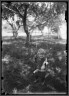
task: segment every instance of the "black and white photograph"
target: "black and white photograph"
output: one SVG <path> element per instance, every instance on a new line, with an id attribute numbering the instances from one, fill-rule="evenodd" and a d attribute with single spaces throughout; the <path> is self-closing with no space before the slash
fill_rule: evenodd
<path id="1" fill-rule="evenodd" d="M 17 94 L 15 95 L 26 94 L 67 94 L 68 88 L 68 74 L 67 72 L 68 68 L 67 61 L 67 28 L 68 10 L 67 6 L 68 2 L 64 1 L 64 2 L 59 1 L 55 2 L 56 1 L 48 1 L 50 2 L 44 1 L 9 1 L 5 0 L 7 1 L 1 1 L 1 23 L 2 21 L 1 28 L 1 38 L 2 44 L 1 49 L 1 53 L 2 59 L 1 57 L 2 62 L 1 67 L 2 71 L 1 78 L 1 94 L 4 95 L 8 95 L 6 94 L 12 95 Z"/>

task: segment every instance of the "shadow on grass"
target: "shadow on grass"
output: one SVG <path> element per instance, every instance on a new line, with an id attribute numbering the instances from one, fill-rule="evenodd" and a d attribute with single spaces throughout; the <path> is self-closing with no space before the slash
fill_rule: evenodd
<path id="1" fill-rule="evenodd" d="M 66 73 L 65 75 L 63 74 L 66 67 L 65 63 L 65 59 L 62 54 L 62 56 L 63 58 L 61 62 L 57 60 L 57 54 L 56 54 L 58 51 L 63 52 L 66 50 L 66 45 L 60 44 L 51 43 L 47 42 L 39 42 L 36 47 L 36 41 L 35 44 L 31 43 L 29 47 L 29 48 L 25 46 L 25 39 L 23 42 L 23 39 L 21 39 L 16 40 L 12 40 L 14 41 L 10 40 L 5 42 L 11 42 L 11 44 L 4 44 L 2 47 L 2 57 L 4 60 L 4 57 L 9 55 L 10 56 L 8 62 L 4 61 L 2 61 L 3 69 L 3 77 L 4 75 L 3 85 L 4 91 L 8 93 L 12 93 L 14 89 L 15 88 L 20 91 L 21 90 L 25 91 L 36 92 L 46 92 L 55 91 L 60 92 L 61 89 L 62 92 L 66 92 L 66 86 L 65 88 L 66 84 L 65 86 L 66 83 L 62 83 L 62 81 L 65 82 L 65 81 L 64 77 L 65 79 Z M 48 60 L 49 64 L 49 68 L 53 70 L 56 75 L 54 76 L 56 77 L 52 77 L 50 74 L 48 78 L 43 77 L 42 76 L 40 77 L 38 73 L 38 78 L 39 76 L 41 80 L 42 79 L 42 77 L 44 82 L 40 82 L 39 78 L 38 81 L 35 77 L 31 76 L 33 75 L 33 71 L 37 68 L 37 65 L 40 65 L 41 59 L 38 58 L 41 58 L 37 56 L 38 50 L 42 48 L 44 50 L 49 50 L 47 51 L 49 52 L 45 51 L 46 52 L 47 52 L 46 54 L 51 54 L 53 55 L 47 58 L 51 58 L 50 57 L 55 59 L 55 62 L 49 61 Z M 61 70 L 60 74 L 61 72 L 61 76 L 56 69 L 57 67 L 61 68 L 62 72 Z M 30 85 L 28 90 L 25 88 L 29 85 Z M 38 61 L 36 65 L 36 62 L 35 58 L 39 60 L 36 60 Z M 42 58 L 44 59 L 43 60 L 47 57 L 46 56 Z M 60 80 L 55 79 L 58 78 L 58 76 Z M 36 83 L 34 82 L 35 80 L 36 82 Z M 59 87 L 60 85 L 60 89 Z M 42 62 L 43 64 L 43 61 Z M 43 75 L 44 77 L 44 74 Z M 62 77 L 64 78 L 61 78 Z"/>

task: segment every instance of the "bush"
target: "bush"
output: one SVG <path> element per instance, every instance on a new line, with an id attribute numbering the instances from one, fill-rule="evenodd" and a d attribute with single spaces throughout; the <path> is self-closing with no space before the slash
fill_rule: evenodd
<path id="1" fill-rule="evenodd" d="M 17 88 L 17 90 L 24 89 L 29 83 L 28 79 L 30 70 L 30 67 L 28 65 L 24 64 L 20 65 L 19 62 L 11 61 L 13 62 L 9 62 L 9 64 L 7 64 L 3 63 L 4 70 L 3 71 L 3 78 L 4 76 L 3 84 L 3 88 L 5 91 L 5 92 L 9 93 L 13 91 L 14 88 Z"/>

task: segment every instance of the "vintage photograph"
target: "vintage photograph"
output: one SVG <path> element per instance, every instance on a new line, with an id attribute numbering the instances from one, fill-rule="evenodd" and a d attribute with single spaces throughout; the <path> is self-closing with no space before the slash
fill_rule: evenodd
<path id="1" fill-rule="evenodd" d="M 1 83 L 2 81 L 1 88 L 1 94 L 4 95 L 10 94 L 8 95 L 17 94 L 67 94 L 68 80 L 67 69 L 68 71 L 67 62 L 67 18 L 67 11 L 68 13 L 67 7 L 67 3 L 69 2 L 52 2 L 54 1 L 48 2 L 37 2 L 19 1 L 2 1 L 1 4 L 1 14 L 2 28 L 1 32 L 2 36 L 2 61 L 2 70 Z"/>

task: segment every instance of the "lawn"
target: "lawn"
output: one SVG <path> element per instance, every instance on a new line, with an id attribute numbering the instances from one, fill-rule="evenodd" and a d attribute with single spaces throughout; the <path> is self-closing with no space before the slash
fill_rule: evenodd
<path id="1" fill-rule="evenodd" d="M 33 93 L 52 93 L 50 92 L 57 93 L 66 93 L 67 91 L 67 83 L 66 78 L 67 74 L 66 53 L 66 44 L 64 42 L 66 41 L 55 39 L 50 38 L 48 39 L 42 39 L 40 38 L 32 39 L 30 45 L 28 46 L 25 45 L 25 39 L 18 37 L 20 38 L 14 39 L 6 39 L 6 38 L 2 40 L 2 78 L 3 76 L 2 91 L 3 89 L 2 93 L 13 94 Z M 45 71 L 40 71 L 42 65 L 46 58 L 47 58 L 48 64 L 44 70 Z M 37 69 L 40 69 L 35 73 L 33 72 Z"/>

